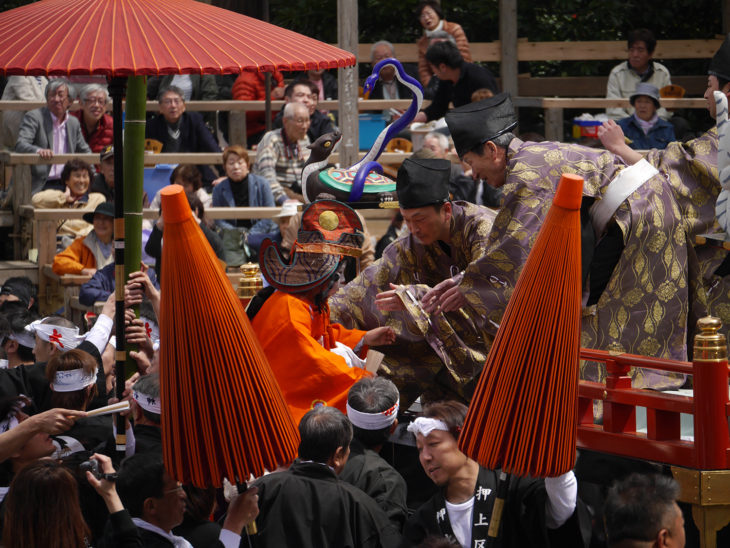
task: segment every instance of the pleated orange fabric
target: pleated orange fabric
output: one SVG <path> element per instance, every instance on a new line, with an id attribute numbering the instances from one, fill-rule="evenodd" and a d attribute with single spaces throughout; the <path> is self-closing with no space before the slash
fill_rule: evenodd
<path id="1" fill-rule="evenodd" d="M 163 455 L 168 472 L 177 480 L 199 486 L 221 486 L 224 476 L 234 483 L 246 481 L 250 475 L 259 476 L 295 459 L 299 440 L 299 435 L 272 371 L 240 303 L 208 242 L 193 217 L 182 187 L 170 184 L 161 191 L 164 231 L 162 259 L 160 338 Z"/>
<path id="2" fill-rule="evenodd" d="M 351 53 L 311 38 L 244 15 L 194 0 L 43 0 L 0 13 L 0 75 L 63 75 L 88 74 L 116 76 L 175 74 L 235 74 L 245 71 L 271 72 L 354 66 L 356 58 Z"/>
<path id="3" fill-rule="evenodd" d="M 510 299 L 471 403 L 459 440 L 459 449 L 488 469 L 502 468 L 505 472 L 522 476 L 544 477 L 560 475 L 572 469 L 575 460 L 578 392 L 578 361 L 580 345 L 581 284 L 581 258 L 580 207 L 584 180 L 576 175 L 564 174 L 561 178 L 555 197 Z"/>

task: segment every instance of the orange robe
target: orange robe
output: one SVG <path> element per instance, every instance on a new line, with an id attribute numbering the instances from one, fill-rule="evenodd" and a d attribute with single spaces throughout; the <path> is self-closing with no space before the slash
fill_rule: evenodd
<path id="1" fill-rule="evenodd" d="M 367 332 L 347 329 L 339 324 L 330 324 L 329 309 L 327 305 L 322 312 L 318 312 L 305 301 L 295 296 L 276 290 L 255 316 L 252 324 L 278 382 L 296 425 L 306 412 L 319 403 L 338 408 L 344 413 L 349 389 L 358 379 L 371 374 L 360 368 L 350 368 L 344 358 L 328 350 L 334 346 L 337 340 L 353 349 Z M 363 347 L 362 354 L 368 349 Z"/>

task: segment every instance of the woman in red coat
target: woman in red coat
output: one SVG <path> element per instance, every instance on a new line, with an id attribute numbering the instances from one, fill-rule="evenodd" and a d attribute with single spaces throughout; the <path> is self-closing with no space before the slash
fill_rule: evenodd
<path id="1" fill-rule="evenodd" d="M 108 92 L 103 86 L 96 84 L 91 84 L 84 87 L 81 92 L 80 97 L 82 108 L 70 113 L 80 119 L 83 136 L 93 153 L 98 153 L 113 143 L 113 118 L 105 112 L 108 101 Z"/>
<path id="2" fill-rule="evenodd" d="M 266 97 L 265 80 L 265 74 L 263 73 L 244 71 L 239 75 L 234 84 L 232 90 L 232 98 L 235 100 L 257 100 L 264 101 Z M 247 143 L 249 147 L 257 143 L 266 131 L 266 124 L 265 113 L 262 111 L 252 111 L 246 113 L 246 123 Z M 271 85 L 272 83 L 271 98 L 273 100 L 283 99 L 284 94 L 284 82 L 282 74 L 277 71 L 272 74 Z"/>

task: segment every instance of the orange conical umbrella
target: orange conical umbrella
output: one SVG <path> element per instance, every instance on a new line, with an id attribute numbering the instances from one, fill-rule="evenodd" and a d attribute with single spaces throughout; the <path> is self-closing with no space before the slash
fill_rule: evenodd
<path id="1" fill-rule="evenodd" d="M 279 387 L 245 313 L 220 264 L 192 214 L 182 187 L 172 184 L 161 191 L 164 233 L 160 329 L 161 347 L 162 434 L 164 458 L 169 473 L 178 480 L 200 486 L 221 486 L 223 476 L 234 482 L 244 482 L 250 475 L 259 476 L 295 459 L 299 436 Z"/>
<path id="2" fill-rule="evenodd" d="M 577 175 L 563 174 L 554 200 L 520 276 L 506 310 L 469 409 L 459 441 L 459 448 L 486 468 L 502 468 L 506 473 L 539 477 L 560 475 L 572 469 L 575 458 L 577 421 L 578 363 L 580 338 L 581 262 L 580 207 L 584 180 Z"/>

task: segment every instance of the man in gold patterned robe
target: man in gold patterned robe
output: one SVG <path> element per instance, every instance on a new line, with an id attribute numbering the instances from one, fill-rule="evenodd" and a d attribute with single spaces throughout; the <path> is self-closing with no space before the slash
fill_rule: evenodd
<path id="1" fill-rule="evenodd" d="M 584 232 L 595 238 L 595 245 L 589 248 L 584 263 L 585 283 L 581 346 L 687 361 L 689 344 L 697 317 L 708 313 L 708 289 L 718 282 L 715 272 L 728 253 L 722 249 L 695 245 L 696 235 L 717 230 L 713 206 L 720 188 L 717 171 L 717 132 L 713 129 L 689 143 L 672 143 L 663 151 L 652 150 L 630 170 L 621 158 L 609 152 L 559 143 L 524 143 L 505 131 L 509 117 L 502 119 L 492 113 L 496 105 L 510 101 L 504 96 L 491 104 L 462 107 L 447 119 L 459 153 L 479 177 L 485 178 L 490 185 L 501 187 L 505 198 L 489 241 L 486 260 L 480 265 L 486 276 L 477 286 L 462 290 L 478 309 L 497 324 L 552 199 L 561 173 L 575 173 L 584 177 Z M 633 386 L 666 390 L 683 385 L 683 375 L 664 374 L 648 369 L 632 370 Z M 583 378 L 601 381 L 606 372 L 594 362 L 583 364 Z M 630 183 L 633 176 L 635 183 L 625 185 L 624 194 L 616 194 L 616 180 Z M 498 277 L 504 284 L 496 287 L 488 278 Z"/>
<path id="2" fill-rule="evenodd" d="M 428 387 L 425 397 L 440 398 L 445 396 L 465 398 L 470 397 L 474 381 L 484 364 L 491 339 L 483 330 L 483 319 L 469 307 L 447 312 L 432 311 L 429 315 L 420 301 L 437 283 L 455 276 L 467 283 L 475 276 L 482 275 L 472 267 L 485 254 L 487 240 L 495 213 L 489 209 L 462 201 L 448 202 L 448 185 L 450 174 L 450 161 L 435 159 L 407 159 L 398 171 L 397 188 L 401 210 L 410 231 L 386 248 L 381 259 L 366 268 L 352 282 L 330 299 L 331 316 L 346 325 L 390 325 L 396 330 L 398 343 L 382 351 L 387 355 L 378 374 L 392 377 L 401 392 L 401 401 L 406 407 Z"/>
<path id="3" fill-rule="evenodd" d="M 714 203 L 720 187 L 717 177 L 717 133 L 713 130 L 688 143 L 671 143 L 665 151 L 650 151 L 638 184 L 606 210 L 606 192 L 611 182 L 628 168 L 621 158 L 609 152 L 570 144 L 521 142 L 509 132 L 517 122 L 508 96 L 502 95 L 453 110 L 446 118 L 459 153 L 473 167 L 474 175 L 503 190 L 503 201 L 492 230 L 476 260 L 469 265 L 463 277 L 450 275 L 421 295 L 421 311 L 438 311 L 436 318 L 461 313 L 476 318 L 474 327 L 481 330 L 482 339 L 468 349 L 487 352 L 519 275 L 551 203 L 561 173 L 576 173 L 584 177 L 584 232 L 588 235 L 585 247 L 585 303 L 582 327 L 582 346 L 683 360 L 688 359 L 687 345 L 696 317 L 707 312 L 707 288 L 716 282 L 714 274 L 727 253 L 721 249 L 695 246 L 695 235 L 715 230 Z M 342 291 L 336 316 L 339 322 L 345 320 L 347 305 L 373 309 L 370 296 L 388 288 L 388 266 L 379 272 L 377 263 Z M 664 389 L 683 385 L 685 378 L 680 375 L 664 375 L 644 369 L 633 371 L 634 386 Z M 422 379 L 421 388 L 428 391 L 426 376 L 410 374 L 433 356 L 414 352 L 391 368 L 397 385 L 399 374 Z M 595 364 L 584 364 L 583 377 L 599 381 L 605 373 Z M 601 223 L 590 217 L 590 207 L 604 201 Z M 454 378 L 467 399 L 474 380 Z M 401 242 L 398 259 L 413 253 L 406 242 Z M 416 271 L 423 281 L 423 271 Z"/>

